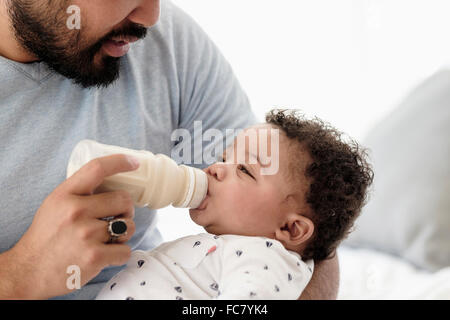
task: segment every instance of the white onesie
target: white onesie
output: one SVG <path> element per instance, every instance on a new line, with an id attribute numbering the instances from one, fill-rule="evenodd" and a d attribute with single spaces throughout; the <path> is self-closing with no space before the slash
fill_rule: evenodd
<path id="1" fill-rule="evenodd" d="M 150 251 L 133 251 L 125 269 L 118 273 L 105 285 L 96 298 L 100 300 L 120 299 L 162 299 L 166 300 L 177 299 L 222 299 L 226 300 L 243 299 L 297 299 L 310 281 L 314 266 L 312 259 L 306 262 L 302 261 L 299 254 L 286 250 L 279 241 L 262 237 L 254 237 L 234 235 L 224 235 L 218 236 L 206 233 L 189 236 L 165 243 Z"/>

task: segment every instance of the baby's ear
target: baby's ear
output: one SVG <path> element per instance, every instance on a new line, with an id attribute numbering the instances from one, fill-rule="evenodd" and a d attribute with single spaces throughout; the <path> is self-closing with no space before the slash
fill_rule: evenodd
<path id="1" fill-rule="evenodd" d="M 291 248 L 295 248 L 306 242 L 312 235 L 314 231 L 314 225 L 312 221 L 308 218 L 304 216 L 297 214 L 292 214 L 287 216 L 286 222 L 284 226 L 276 230 L 275 234 L 275 238 L 281 242 L 287 247 Z"/>

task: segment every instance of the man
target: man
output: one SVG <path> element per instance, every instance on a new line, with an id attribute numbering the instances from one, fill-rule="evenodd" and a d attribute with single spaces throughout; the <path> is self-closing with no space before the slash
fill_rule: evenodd
<path id="1" fill-rule="evenodd" d="M 107 280 L 117 273 L 135 249 L 149 250 L 161 242 L 161 236 L 155 226 L 155 213 L 145 208 L 134 208 L 129 194 L 125 191 L 93 194 L 106 176 L 134 169 L 133 161 L 122 155 L 109 156 L 90 162 L 65 181 L 66 167 L 72 149 L 81 139 L 93 139 L 102 143 L 169 154 L 176 143 L 171 140 L 171 133 L 179 127 L 194 131 L 194 121 L 201 121 L 203 129 L 244 128 L 256 121 L 250 109 L 249 103 L 229 65 L 201 29 L 184 13 L 168 1 L 150 0 L 115 0 L 113 6 L 110 0 L 13 0 L 0 0 L 0 159 L 3 167 L 0 173 L 0 298 L 35 299 L 58 298 L 69 299 L 92 299 Z M 333 259 L 318 266 L 310 285 L 304 293 L 307 298 L 335 298 L 337 291 L 337 260 Z M 101 219 L 110 216 L 125 218 L 129 233 L 119 238 L 117 243 L 109 244 L 108 223 Z M 72 271 L 79 270 L 81 289 L 76 290 L 67 283 Z"/>

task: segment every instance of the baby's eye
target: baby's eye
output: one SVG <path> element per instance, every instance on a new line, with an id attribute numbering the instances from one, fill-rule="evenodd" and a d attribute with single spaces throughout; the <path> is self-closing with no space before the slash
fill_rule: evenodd
<path id="1" fill-rule="evenodd" d="M 239 165 L 238 168 L 240 170 L 254 179 L 253 175 L 250 173 L 244 165 Z"/>

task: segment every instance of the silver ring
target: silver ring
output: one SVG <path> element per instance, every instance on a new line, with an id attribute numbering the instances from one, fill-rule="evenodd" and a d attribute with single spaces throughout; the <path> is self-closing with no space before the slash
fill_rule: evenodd
<path id="1" fill-rule="evenodd" d="M 110 236 L 109 244 L 114 242 L 121 236 L 123 236 L 127 234 L 127 225 L 124 219 L 117 219 L 116 220 L 112 220 L 108 222 L 108 232 Z"/>

